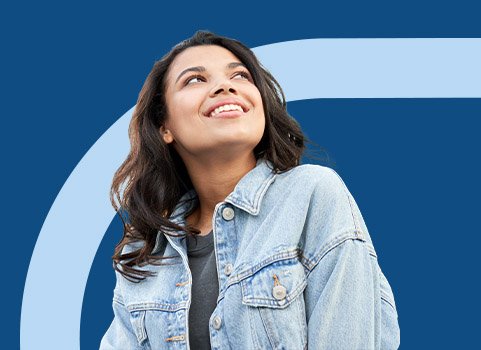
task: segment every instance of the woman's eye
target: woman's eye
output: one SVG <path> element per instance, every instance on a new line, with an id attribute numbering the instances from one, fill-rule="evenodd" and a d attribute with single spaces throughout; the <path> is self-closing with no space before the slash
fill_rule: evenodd
<path id="1" fill-rule="evenodd" d="M 234 76 L 235 78 L 240 77 L 247 80 L 250 80 L 250 76 L 249 73 L 245 72 L 237 72 Z"/>
<path id="2" fill-rule="evenodd" d="M 189 78 L 188 78 L 185 83 L 185 85 L 191 84 L 192 83 L 196 83 L 204 80 L 205 79 L 201 76 L 193 76 Z"/>

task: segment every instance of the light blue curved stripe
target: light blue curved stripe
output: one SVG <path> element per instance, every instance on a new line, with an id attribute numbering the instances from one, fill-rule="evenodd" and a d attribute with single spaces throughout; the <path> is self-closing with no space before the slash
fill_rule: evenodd
<path id="1" fill-rule="evenodd" d="M 481 97 L 481 39 L 450 39 L 399 38 L 395 39 L 315 39 L 284 42 L 255 48 L 255 53 L 281 84 L 289 101 L 322 98 L 444 98 Z"/>
<path id="2" fill-rule="evenodd" d="M 115 214 L 109 200 L 109 190 L 113 173 L 127 155 L 129 148 L 127 132 L 129 120 L 133 111 L 133 107 L 104 133 L 87 152 L 70 175 L 57 196 L 43 224 L 34 249 L 30 263 L 23 296 L 21 319 L 21 349 L 79 349 L 81 308 L 89 271 L 100 243 Z"/>
<path id="3" fill-rule="evenodd" d="M 259 47 L 254 50 L 263 64 L 270 70 L 284 88 L 288 101 L 319 98 L 437 97 L 481 97 L 481 39 L 312 39 L 286 42 Z M 134 106 L 105 132 L 80 161 L 63 186 L 46 217 L 33 252 L 25 284 L 21 318 L 21 349 L 80 349 L 80 321 L 83 297 L 90 268 L 103 236 L 115 214 L 109 202 L 109 189 L 114 172 L 125 158 L 129 149 L 127 130 Z"/>

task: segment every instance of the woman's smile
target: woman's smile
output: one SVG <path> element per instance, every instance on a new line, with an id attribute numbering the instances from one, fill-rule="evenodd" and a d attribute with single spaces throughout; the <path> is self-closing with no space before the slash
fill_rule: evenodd
<path id="1" fill-rule="evenodd" d="M 205 115 L 209 117 L 223 117 L 236 116 L 240 116 L 249 111 L 249 108 L 241 101 L 238 99 L 229 98 L 231 99 L 224 99 L 215 103 L 209 107 Z M 234 112 L 240 112 L 238 113 L 232 113 Z"/>

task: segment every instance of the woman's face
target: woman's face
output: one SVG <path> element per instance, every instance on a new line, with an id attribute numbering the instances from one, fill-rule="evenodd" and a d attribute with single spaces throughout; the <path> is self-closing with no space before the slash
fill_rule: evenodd
<path id="1" fill-rule="evenodd" d="M 167 106 L 167 116 L 164 124 L 160 130 L 165 142 L 172 143 L 179 154 L 186 163 L 190 158 L 205 159 L 212 157 L 231 159 L 244 153 L 251 153 L 262 137 L 265 126 L 265 119 L 261 95 L 254 83 L 248 70 L 233 53 L 222 47 L 214 45 L 203 45 L 189 48 L 180 53 L 173 61 L 167 74 L 165 93 L 165 98 Z"/>

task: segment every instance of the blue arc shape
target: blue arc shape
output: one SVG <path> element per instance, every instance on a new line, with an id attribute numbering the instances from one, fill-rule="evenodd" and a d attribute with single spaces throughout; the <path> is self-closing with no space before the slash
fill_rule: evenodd
<path id="1" fill-rule="evenodd" d="M 417 38 L 411 39 L 397 38 L 395 39 L 314 39 L 285 42 L 259 47 L 254 50 L 260 61 L 264 63 L 283 88 L 288 101 L 322 98 L 471 98 L 481 97 L 481 70 L 480 66 L 481 50 L 481 39 L 431 39 Z"/>
<path id="2" fill-rule="evenodd" d="M 258 47 L 253 50 L 260 60 L 272 73 L 283 87 L 288 101 L 322 98 L 481 98 L 481 39 L 400 39 L 313 39 L 284 42 Z M 129 142 L 126 136 L 134 106 L 110 127 L 92 146 L 69 176 L 52 205 L 40 232 L 32 255 L 25 284 L 21 315 L 21 349 L 80 349 L 80 323 L 83 297 L 90 269 L 101 241 L 115 214 L 109 200 L 109 192 L 112 176 L 129 152 Z M 88 221 L 78 220 L 78 213 L 88 217 Z M 64 247 L 72 246 L 74 241 L 75 249 L 64 250 Z M 55 274 L 48 272 L 53 265 Z"/>

